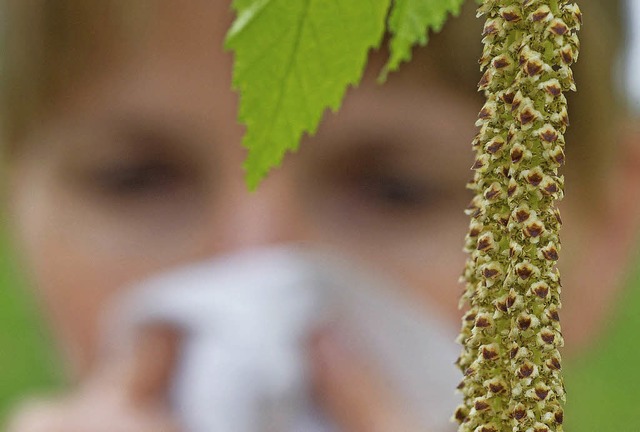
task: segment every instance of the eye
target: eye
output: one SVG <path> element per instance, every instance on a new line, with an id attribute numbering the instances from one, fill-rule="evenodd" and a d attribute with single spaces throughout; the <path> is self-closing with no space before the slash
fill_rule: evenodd
<path id="1" fill-rule="evenodd" d="M 442 210 L 443 203 L 449 199 L 450 184 L 439 175 L 442 167 L 434 167 L 428 153 L 423 151 L 421 145 L 414 145 L 409 141 L 400 141 L 375 137 L 370 139 L 351 138 L 342 142 L 341 148 L 326 156 L 314 158 L 315 172 L 313 186 L 321 188 L 323 195 L 349 213 L 352 220 L 361 215 L 368 220 L 388 220 L 400 217 L 424 220 L 428 216 Z"/>
<path id="2" fill-rule="evenodd" d="M 426 180 L 418 179 L 403 173 L 398 174 L 394 173 L 365 173 L 359 181 L 361 191 L 366 199 L 379 206 L 383 206 L 391 210 L 415 210 L 424 209 L 438 201 L 441 197 L 441 191 L 433 184 Z"/>
<path id="3" fill-rule="evenodd" d="M 150 159 L 146 160 L 108 162 L 103 166 L 95 168 L 90 174 L 89 179 L 90 185 L 100 193 L 109 197 L 128 198 L 147 197 L 170 193 L 186 183 L 187 177 L 185 169 L 170 161 L 166 161 Z"/>

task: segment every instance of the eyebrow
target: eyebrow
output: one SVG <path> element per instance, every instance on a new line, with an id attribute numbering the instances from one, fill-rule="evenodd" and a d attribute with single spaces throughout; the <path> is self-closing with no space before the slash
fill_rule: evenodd
<path id="1" fill-rule="evenodd" d="M 463 101 L 446 99 L 439 95 L 444 102 L 441 106 L 436 106 L 434 101 L 427 92 L 403 94 L 394 93 L 393 89 L 383 88 L 360 92 L 355 92 L 345 102 L 342 115 L 347 115 L 351 120 L 343 123 L 340 118 L 334 119 L 342 125 L 349 125 L 343 129 L 345 133 L 362 136 L 381 136 L 387 140 L 398 142 L 402 141 L 421 142 L 426 145 L 420 146 L 422 152 L 438 154 L 444 151 L 450 152 L 459 150 L 471 154 L 469 144 L 476 132 L 472 126 L 475 120 L 477 112 L 474 105 L 470 105 L 468 110 L 464 110 Z M 461 133 L 458 121 L 452 121 L 452 116 L 460 117 L 468 112 L 469 118 L 468 134 Z M 363 115 L 354 108 L 363 104 L 372 105 L 376 108 L 367 115 Z M 450 146 L 453 141 L 461 141 L 454 147 Z"/>
<path id="2" fill-rule="evenodd" d="M 190 164 L 199 163 L 208 154 L 212 154 L 212 145 L 189 124 L 178 120 L 164 121 L 163 116 L 138 112 L 127 113 L 114 110 L 98 117 L 93 117 L 89 120 L 81 118 L 75 118 L 52 143 L 48 151 L 55 163 L 65 169 L 71 166 L 79 166 L 98 163 L 102 160 L 125 157 L 140 158 L 170 158 L 178 164 Z"/>
<path id="3" fill-rule="evenodd" d="M 179 121 L 177 127 L 175 120 L 165 121 L 159 118 L 153 118 L 147 115 L 143 116 L 136 114 L 128 116 L 119 116 L 109 120 L 106 125 L 116 142 L 123 142 L 129 145 L 134 145 L 135 150 L 147 151 L 151 150 L 156 151 L 169 151 L 173 152 L 192 147 L 197 147 L 197 143 L 201 141 L 193 132 L 194 128 L 187 125 L 181 126 Z"/>
<path id="4" fill-rule="evenodd" d="M 448 125 L 445 118 L 429 118 L 419 115 L 403 116 L 391 107 L 384 107 L 378 114 L 370 116 L 359 116 L 348 119 L 335 119 L 335 126 L 318 135 L 329 142 L 328 145 L 333 147 L 344 146 L 349 140 L 358 146 L 385 149 L 392 143 L 394 148 L 398 150 L 417 152 L 426 157 L 433 157 L 451 153 L 468 155 L 469 162 L 473 159 L 469 144 L 473 138 L 474 129 L 470 128 L 467 134 L 462 133 L 458 128 Z"/>

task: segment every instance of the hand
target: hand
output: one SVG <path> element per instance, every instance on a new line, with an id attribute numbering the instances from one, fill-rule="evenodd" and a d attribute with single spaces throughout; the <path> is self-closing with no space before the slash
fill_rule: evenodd
<path id="1" fill-rule="evenodd" d="M 177 351 L 177 334 L 166 328 L 153 328 L 146 331 L 141 337 L 134 351 L 125 356 L 105 362 L 94 375 L 87 380 L 72 394 L 59 400 L 31 402 L 25 405 L 10 422 L 8 432 L 180 432 L 179 428 L 171 417 L 165 396 Z M 323 333 L 316 340 L 312 348 L 316 389 L 320 401 L 330 414 L 338 421 L 344 432 L 422 432 L 406 414 L 397 400 L 387 390 L 382 379 L 363 360 L 343 346 L 329 333 Z"/>
<path id="2" fill-rule="evenodd" d="M 146 328 L 132 352 L 116 356 L 104 362 L 92 376 L 82 383 L 74 393 L 61 399 L 49 401 L 34 401 L 26 404 L 9 423 L 8 432 L 178 432 L 179 430 L 170 415 L 165 395 L 176 357 L 178 341 L 177 333 L 165 327 Z"/>
<path id="3" fill-rule="evenodd" d="M 343 432 L 424 432 L 403 408 L 401 403 L 390 391 L 379 374 L 365 361 L 339 342 L 340 338 L 330 332 L 326 332 L 319 335 L 312 345 L 312 356 L 314 367 L 314 380 L 318 398 L 327 411 L 339 424 Z"/>

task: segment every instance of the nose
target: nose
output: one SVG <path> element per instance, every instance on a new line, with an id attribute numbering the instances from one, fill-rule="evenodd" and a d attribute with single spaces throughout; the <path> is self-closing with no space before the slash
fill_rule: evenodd
<path id="1" fill-rule="evenodd" d="M 249 192 L 243 182 L 238 182 L 231 188 L 225 199 L 226 204 L 221 221 L 222 225 L 216 228 L 220 234 L 225 252 L 251 248 L 282 244 L 303 244 L 313 241 L 313 231 L 303 205 L 303 201 L 297 192 L 296 183 L 286 172 L 280 171 L 271 174 L 259 187 L 256 191 Z"/>

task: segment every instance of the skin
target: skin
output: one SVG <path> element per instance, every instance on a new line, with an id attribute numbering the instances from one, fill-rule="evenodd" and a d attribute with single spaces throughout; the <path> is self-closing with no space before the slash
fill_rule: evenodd
<path id="1" fill-rule="evenodd" d="M 17 415 L 10 430 L 15 432 L 104 431 L 89 411 L 108 420 L 109 432 L 176 431 L 163 398 L 179 346 L 179 337 L 170 328 L 151 328 L 127 358 L 114 358 L 99 352 L 98 317 L 121 287 L 169 267 L 253 247 L 287 243 L 334 247 L 388 273 L 408 288 L 402 293 L 420 305 L 436 305 L 452 328 L 458 328 L 457 298 L 462 286 L 455 285 L 465 259 L 461 250 L 468 220 L 462 211 L 471 197 L 464 190 L 473 158 L 468 144 L 475 133 L 474 123 L 479 106 L 476 99 L 430 76 L 429 67 L 409 65 L 382 87 L 374 83 L 381 62 L 375 57 L 362 86 L 349 94 L 340 115 L 329 115 L 319 131 L 266 180 L 255 194 L 247 192 L 243 180 L 242 127 L 236 123 L 238 96 L 231 91 L 232 56 L 219 48 L 232 17 L 223 1 L 163 2 L 144 47 L 124 63 L 110 64 L 66 92 L 50 115 L 31 135 L 9 168 L 10 211 L 19 245 L 65 358 L 77 390 L 57 400 L 29 404 Z M 563 255 L 575 257 L 562 271 L 566 287 L 582 287 L 583 291 L 565 289 L 564 337 L 577 347 L 589 338 L 605 316 L 626 257 L 640 208 L 615 208 L 600 221 L 580 218 L 579 206 L 568 198 L 563 206 L 565 223 Z M 348 431 L 416 431 L 368 362 L 339 343 L 339 338 L 326 331 L 310 344 L 318 398 Z M 612 191 L 624 182 L 628 194 L 638 193 L 624 173 L 612 180 Z M 592 228 L 602 222 L 618 228 L 606 235 Z M 578 318 L 587 310 L 593 318 L 588 324 Z M 587 232 L 593 248 L 580 247 Z M 589 293 L 599 296 L 599 305 L 589 299 Z"/>

